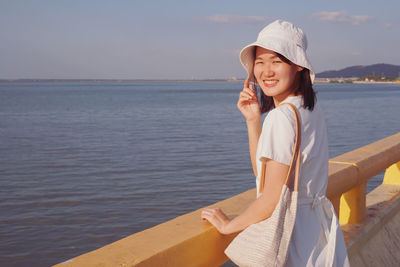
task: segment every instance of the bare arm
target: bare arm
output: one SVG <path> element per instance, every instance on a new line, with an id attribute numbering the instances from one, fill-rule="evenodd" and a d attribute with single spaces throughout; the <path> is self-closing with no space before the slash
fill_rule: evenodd
<path id="1" fill-rule="evenodd" d="M 249 150 L 251 162 L 254 174 L 257 177 L 256 153 L 257 149 L 258 142 L 261 132 L 261 118 L 259 117 L 252 120 L 247 120 L 246 122 L 248 130 L 249 146 Z"/>
<path id="2" fill-rule="evenodd" d="M 250 204 L 250 205 L 243 213 L 231 220 L 223 213 L 221 209 L 208 208 L 203 210 L 201 214 L 202 218 L 207 220 L 216 227 L 219 232 L 223 234 L 229 234 L 241 231 L 250 225 L 270 217 L 276 206 L 279 200 L 283 184 L 284 184 L 290 166 L 272 160 L 268 160 L 266 164 L 266 177 L 263 191 L 261 196 Z"/>
<path id="3" fill-rule="evenodd" d="M 250 157 L 254 174 L 257 176 L 256 159 L 256 153 L 258 141 L 261 133 L 261 116 L 260 107 L 257 96 L 254 89 L 252 84 L 249 85 L 249 80 L 247 79 L 244 84 L 244 88 L 240 94 L 239 99 L 237 105 L 238 108 L 246 119 L 247 129 L 248 129 L 249 147 Z"/>

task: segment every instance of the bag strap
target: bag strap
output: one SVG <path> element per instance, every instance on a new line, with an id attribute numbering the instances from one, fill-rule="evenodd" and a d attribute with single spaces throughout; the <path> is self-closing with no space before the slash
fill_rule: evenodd
<path id="1" fill-rule="evenodd" d="M 298 185 L 300 166 L 300 161 L 301 157 L 300 153 L 301 147 L 301 119 L 299 113 L 297 109 L 293 104 L 289 103 L 283 103 L 278 106 L 285 104 L 289 105 L 293 110 L 295 116 L 296 128 L 296 132 L 295 141 L 293 149 L 292 156 L 288 172 L 285 183 L 291 189 L 290 182 L 290 177 L 293 171 L 294 163 L 295 165 L 295 170 L 294 185 L 293 190 L 297 192 L 298 190 Z M 267 157 L 261 157 L 260 160 L 262 163 L 260 180 L 259 193 L 263 192 L 265 177 L 266 165 Z"/>

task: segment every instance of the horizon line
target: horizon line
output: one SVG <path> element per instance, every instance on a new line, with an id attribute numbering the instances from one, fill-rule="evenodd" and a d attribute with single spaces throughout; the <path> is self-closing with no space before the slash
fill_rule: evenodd
<path id="1" fill-rule="evenodd" d="M 194 79 L 121 79 L 109 78 L 105 79 L 103 78 L 99 79 L 95 78 L 10 78 L 0 78 L 0 81 L 12 82 L 23 81 L 116 81 L 120 82 L 133 81 L 243 81 L 246 79 L 244 78 L 216 78 Z"/>

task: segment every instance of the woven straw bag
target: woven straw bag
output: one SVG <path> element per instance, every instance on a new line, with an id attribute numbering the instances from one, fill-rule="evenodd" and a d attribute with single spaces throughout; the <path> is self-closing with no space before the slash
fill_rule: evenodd
<path id="1" fill-rule="evenodd" d="M 298 184 L 300 164 L 301 132 L 300 116 L 298 111 L 295 106 L 289 103 L 283 103 L 290 105 L 295 114 L 296 124 L 296 137 L 291 162 L 285 184 L 283 185 L 279 201 L 270 217 L 260 222 L 251 225 L 236 236 L 226 249 L 225 253 L 233 262 L 242 267 L 271 266 L 284 266 L 287 260 L 289 244 L 291 239 L 296 217 L 298 194 Z M 262 163 L 259 192 L 262 192 L 265 178 L 266 158 L 261 158 Z M 291 181 L 292 174 L 294 165 L 295 169 L 294 181 Z"/>

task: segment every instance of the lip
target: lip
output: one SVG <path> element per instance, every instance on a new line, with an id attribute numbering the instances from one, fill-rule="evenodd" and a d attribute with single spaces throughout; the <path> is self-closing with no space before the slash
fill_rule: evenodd
<path id="1" fill-rule="evenodd" d="M 263 84 L 267 87 L 272 87 L 276 86 L 279 80 L 275 79 L 265 79 L 264 81 L 263 79 Z"/>

